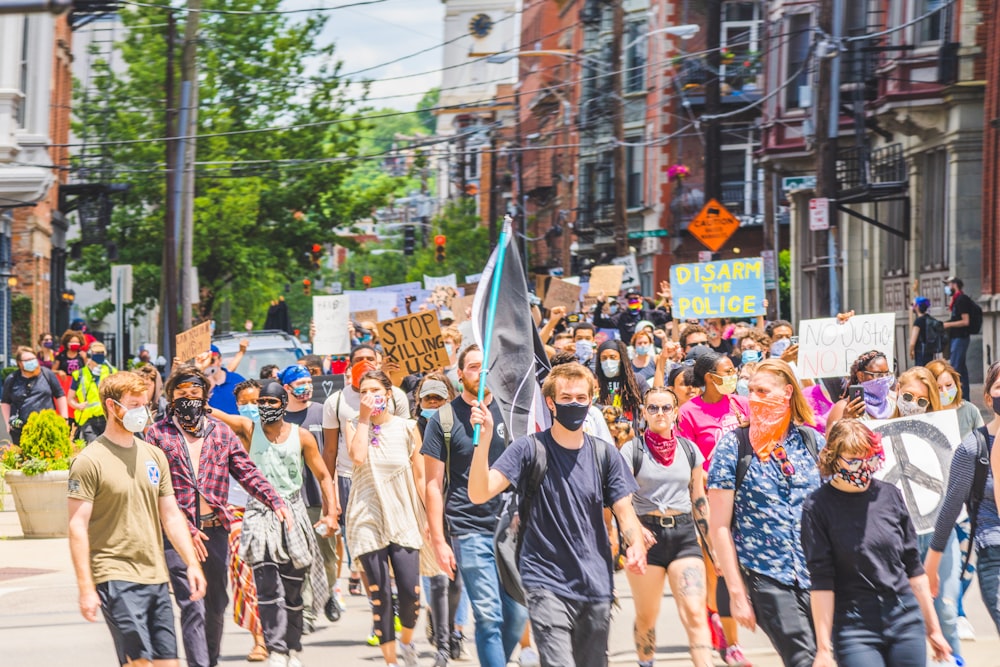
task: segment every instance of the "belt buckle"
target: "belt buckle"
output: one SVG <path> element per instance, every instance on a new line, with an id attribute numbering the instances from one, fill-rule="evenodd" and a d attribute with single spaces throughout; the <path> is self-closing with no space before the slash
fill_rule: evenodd
<path id="1" fill-rule="evenodd" d="M 659 516 L 658 521 L 659 525 L 663 528 L 672 528 L 676 527 L 676 516 Z"/>

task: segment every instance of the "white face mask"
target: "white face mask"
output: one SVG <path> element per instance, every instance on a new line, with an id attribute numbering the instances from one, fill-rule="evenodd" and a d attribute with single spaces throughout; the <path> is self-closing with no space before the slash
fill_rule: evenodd
<path id="1" fill-rule="evenodd" d="M 146 406 L 141 406 L 133 409 L 126 409 L 125 413 L 120 419 L 124 428 L 131 433 L 139 433 L 145 428 L 149 420 L 149 412 Z M 115 402 L 118 406 L 125 409 L 123 405 L 116 401 Z"/>

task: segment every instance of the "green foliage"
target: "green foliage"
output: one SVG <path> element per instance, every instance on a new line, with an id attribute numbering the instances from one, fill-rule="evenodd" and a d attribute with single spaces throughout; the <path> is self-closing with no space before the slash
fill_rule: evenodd
<path id="1" fill-rule="evenodd" d="M 49 409 L 30 415 L 22 431 L 19 446 L 11 446 L 5 449 L 0 462 L 6 469 L 23 471 L 28 476 L 52 470 L 68 470 L 75 448 L 70 439 L 70 430 L 66 421 L 53 410 Z"/>
<path id="2" fill-rule="evenodd" d="M 356 287 L 361 290 L 361 276 L 371 275 L 373 287 L 412 281 L 422 281 L 424 275 L 439 276 L 455 273 L 459 282 L 463 282 L 466 275 L 481 272 L 489 258 L 489 229 L 480 223 L 474 199 L 464 198 L 448 204 L 441 215 L 432 220 L 433 232 L 428 230 L 427 248 L 421 247 L 419 227 L 415 253 L 408 257 L 401 254 L 401 241 L 365 246 L 352 253 L 335 278 L 347 286 L 350 272 L 355 271 Z M 445 262 L 441 263 L 436 262 L 436 248 L 433 241 L 436 234 L 443 234 L 447 237 Z M 382 254 L 373 254 L 372 250 L 390 250 Z"/>
<path id="3" fill-rule="evenodd" d="M 20 369 L 16 366 L 7 366 L 0 369 L 0 384 L 5 381 L 8 376 L 12 373 Z"/>
<path id="4" fill-rule="evenodd" d="M 34 347 L 34 342 L 31 336 L 32 302 L 29 297 L 21 295 L 15 295 L 11 300 L 11 329 L 12 343 L 14 347 L 23 346 Z"/>
<path id="5" fill-rule="evenodd" d="M 778 261 L 778 270 L 779 298 L 782 316 L 786 319 L 790 318 L 791 312 L 791 255 L 790 250 L 786 249 L 779 252 Z"/>
<path id="6" fill-rule="evenodd" d="M 363 96 L 347 89 L 333 45 L 320 43 L 329 14 L 292 17 L 268 12 L 279 7 L 280 0 L 205 0 L 204 9 L 247 10 L 244 14 L 201 14 L 198 41 L 199 82 L 198 135 L 197 154 L 194 224 L 194 261 L 202 290 L 198 317 L 212 317 L 221 299 L 232 301 L 232 321 L 263 321 L 269 302 L 283 291 L 284 284 L 299 282 L 311 272 L 305 250 L 314 243 L 333 243 L 339 230 L 368 215 L 387 200 L 397 183 L 383 183 L 367 189 L 349 181 L 358 164 L 348 159 L 359 154 L 365 128 Z M 159 298 L 162 274 L 165 182 L 165 61 L 165 0 L 151 0 L 161 6 L 134 7 L 120 14 L 124 37 L 117 47 L 125 69 L 119 73 L 98 59 L 91 79 L 104 85 L 100 94 L 76 92 L 74 130 L 77 136 L 110 143 L 86 157 L 89 168 L 101 157 L 100 177 L 130 186 L 127 194 L 117 202 L 107 237 L 118 245 L 119 262 L 135 266 L 134 304 L 148 310 Z M 110 270 L 104 247 L 91 245 L 71 267 L 74 279 L 93 280 L 99 289 L 109 286 Z M 183 35 L 186 14 L 178 12 L 178 35 Z M 93 315 L 104 313 L 110 304 L 96 305 Z"/>
<path id="7" fill-rule="evenodd" d="M 417 104 L 417 109 L 416 113 L 420 122 L 429 134 L 434 134 L 436 130 L 437 119 L 433 111 L 428 110 L 438 106 L 440 98 L 440 89 L 436 87 L 428 91 Z"/>

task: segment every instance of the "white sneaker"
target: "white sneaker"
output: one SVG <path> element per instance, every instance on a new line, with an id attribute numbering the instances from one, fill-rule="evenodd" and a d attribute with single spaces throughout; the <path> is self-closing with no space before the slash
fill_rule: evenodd
<path id="1" fill-rule="evenodd" d="M 287 663 L 287 667 L 303 667 L 303 664 L 300 658 L 300 652 L 296 651 L 291 651 Z"/>
<path id="2" fill-rule="evenodd" d="M 963 616 L 959 616 L 957 619 L 957 631 L 958 637 L 962 640 L 971 641 L 975 641 L 976 637 L 974 629 L 967 617 Z"/>
<path id="3" fill-rule="evenodd" d="M 530 646 L 526 646 L 521 649 L 519 656 L 518 663 L 520 667 L 540 667 L 540 660 L 537 650 Z"/>
<path id="4" fill-rule="evenodd" d="M 271 652 L 268 659 L 267 667 L 289 667 L 289 655 L 275 652 Z"/>
<path id="5" fill-rule="evenodd" d="M 415 643 L 406 644 L 400 641 L 398 643 L 403 667 L 419 667 L 419 658 Z"/>

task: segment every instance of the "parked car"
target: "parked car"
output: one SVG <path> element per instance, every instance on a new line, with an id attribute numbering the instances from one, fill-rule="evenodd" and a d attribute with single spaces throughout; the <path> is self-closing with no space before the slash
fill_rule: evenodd
<path id="1" fill-rule="evenodd" d="M 246 378 L 259 378 L 260 369 L 271 363 L 281 369 L 293 364 L 306 354 L 306 350 L 297 338 L 281 330 L 264 330 L 248 332 L 230 332 L 214 336 L 212 341 L 220 350 L 224 366 L 238 353 L 240 340 L 249 340 L 249 346 L 235 372 Z"/>

